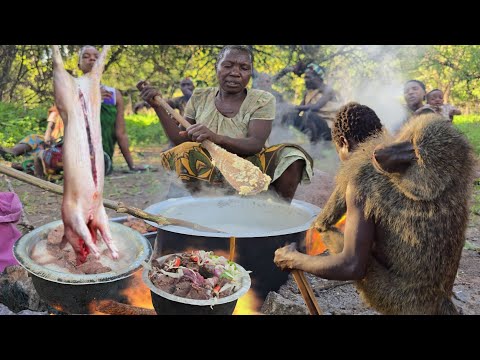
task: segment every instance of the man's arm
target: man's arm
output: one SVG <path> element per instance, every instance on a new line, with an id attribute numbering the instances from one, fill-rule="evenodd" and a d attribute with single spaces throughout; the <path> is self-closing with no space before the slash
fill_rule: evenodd
<path id="1" fill-rule="evenodd" d="M 452 105 L 450 105 L 448 113 L 449 120 L 453 122 L 453 117 L 456 115 L 461 115 L 462 113 L 459 109 Z"/>
<path id="2" fill-rule="evenodd" d="M 326 86 L 322 96 L 316 103 L 307 105 L 304 105 L 305 109 L 301 109 L 304 111 L 309 110 L 313 111 L 317 111 L 321 109 L 323 107 L 330 101 L 334 98 L 334 92 L 332 88 L 330 86 Z"/>
<path id="3" fill-rule="evenodd" d="M 129 168 L 132 169 L 134 168 L 133 160 L 129 148 L 129 143 L 128 136 L 126 132 L 126 125 L 124 117 L 124 106 L 122 94 L 116 88 L 116 104 L 117 114 L 115 124 L 115 132 L 118 143 L 121 151 L 126 161 Z"/>
<path id="4" fill-rule="evenodd" d="M 170 98 L 172 99 L 167 99 L 166 102 L 174 109 L 178 109 L 178 104 L 175 98 Z"/>
<path id="5" fill-rule="evenodd" d="M 275 254 L 275 263 L 283 269 L 297 269 L 305 271 L 326 279 L 335 280 L 358 280 L 363 278 L 366 272 L 368 260 L 370 256 L 375 234 L 375 225 L 372 219 L 364 219 L 363 208 L 363 204 L 359 203 L 355 198 L 355 192 L 353 186 L 349 185 L 346 192 L 347 210 L 347 219 L 344 237 L 344 244 L 343 249 L 340 253 L 327 256 L 310 256 L 292 250 L 285 247 L 277 250 Z"/>
<path id="6" fill-rule="evenodd" d="M 56 117 L 57 113 L 53 111 L 51 111 L 48 117 L 47 122 L 47 127 L 44 138 L 45 138 L 45 143 L 50 144 L 52 139 L 51 138 L 51 134 L 55 126 L 56 121 Z"/>

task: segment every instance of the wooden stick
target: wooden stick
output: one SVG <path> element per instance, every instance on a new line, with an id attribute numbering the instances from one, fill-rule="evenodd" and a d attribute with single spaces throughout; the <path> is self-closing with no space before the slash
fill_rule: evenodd
<path id="1" fill-rule="evenodd" d="M 156 315 L 155 310 L 142 308 L 131 305 L 120 303 L 113 300 L 100 300 L 95 305 L 95 310 L 102 313 L 110 315 Z"/>
<path id="2" fill-rule="evenodd" d="M 230 250 L 229 259 L 230 261 L 234 261 L 235 256 L 236 238 L 234 237 L 230 237 Z"/>
<path id="3" fill-rule="evenodd" d="M 297 285 L 304 300 L 311 315 L 322 315 L 323 313 L 320 308 L 316 300 L 312 289 L 305 276 L 303 271 L 297 270 L 292 270 L 292 274 Z"/>
<path id="4" fill-rule="evenodd" d="M 126 213 L 138 218 L 155 222 L 160 226 L 171 225 L 176 225 L 202 231 L 220 233 L 220 231 L 187 221 L 179 219 L 165 217 L 148 213 L 138 208 L 127 206 L 121 202 L 117 202 L 106 199 L 103 199 L 103 205 L 107 208 L 114 210 L 119 213 Z M 30 184 L 59 195 L 63 195 L 63 187 L 35 177 L 14 169 L 0 164 L 0 172 L 16 179 Z"/>
<path id="5" fill-rule="evenodd" d="M 303 271 L 299 271 L 300 276 L 302 279 L 305 285 L 305 287 L 313 304 L 315 308 L 317 316 L 318 315 L 322 315 L 323 313 L 320 307 L 319 306 L 312 288 L 309 283 Z"/>

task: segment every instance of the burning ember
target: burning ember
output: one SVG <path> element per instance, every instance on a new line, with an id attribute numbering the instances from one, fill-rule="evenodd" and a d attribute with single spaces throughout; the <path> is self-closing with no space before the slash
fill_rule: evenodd
<path id="1" fill-rule="evenodd" d="M 321 234 L 315 229 L 312 228 L 307 231 L 305 240 L 306 244 L 306 248 L 307 254 L 312 256 L 324 253 L 327 249 L 324 243 L 323 243 Z M 346 219 L 345 215 L 336 223 L 335 227 L 342 232 L 344 232 Z"/>
<path id="2" fill-rule="evenodd" d="M 55 304 L 52 305 L 48 304 L 47 307 L 48 314 L 51 316 L 56 315 L 63 315 L 67 314 L 62 306 Z"/>

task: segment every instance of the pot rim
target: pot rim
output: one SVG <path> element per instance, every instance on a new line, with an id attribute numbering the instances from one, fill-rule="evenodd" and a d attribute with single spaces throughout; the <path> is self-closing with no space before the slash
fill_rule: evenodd
<path id="1" fill-rule="evenodd" d="M 44 225 L 23 236 L 14 244 L 13 253 L 15 258 L 21 266 L 33 275 L 42 279 L 62 284 L 73 285 L 81 285 L 107 283 L 116 281 L 130 276 L 140 268 L 142 267 L 142 262 L 146 261 L 150 258 L 152 251 L 151 244 L 146 238 L 136 231 L 126 226 L 109 220 L 109 225 L 112 233 L 127 233 L 131 234 L 131 238 L 138 242 L 140 250 L 135 260 L 131 263 L 119 273 L 112 271 L 106 273 L 96 274 L 73 274 L 61 272 L 47 268 L 34 262 L 29 256 L 30 245 L 34 241 L 39 241 L 41 235 L 48 230 L 53 229 L 63 223 L 62 219 Z"/>
<path id="2" fill-rule="evenodd" d="M 144 220 L 149 224 L 159 229 L 174 233 L 206 237 L 225 238 L 236 237 L 237 239 L 246 238 L 254 238 L 278 236 L 288 235 L 305 231 L 309 229 L 321 210 L 320 208 L 315 205 L 299 200 L 293 199 L 290 205 L 301 209 L 311 214 L 310 218 L 303 224 L 298 226 L 280 230 L 270 231 L 259 231 L 256 234 L 248 233 L 248 235 L 236 234 L 231 234 L 224 232 L 208 232 L 175 225 L 165 225 L 161 226 L 156 223 L 149 220 Z M 209 197 L 200 197 L 186 196 L 184 197 L 167 199 L 149 206 L 144 211 L 160 216 L 163 212 L 171 207 L 191 202 L 193 200 L 197 202 L 197 206 L 203 202 L 225 201 L 232 199 L 239 199 L 239 201 L 244 201 L 245 197 L 237 196 Z M 258 198 L 254 200 L 262 200 Z M 209 224 L 201 224 L 207 226 Z"/>
<path id="3" fill-rule="evenodd" d="M 158 295 L 171 301 L 189 305 L 198 306 L 215 306 L 227 303 L 238 300 L 242 296 L 250 289 L 251 285 L 251 279 L 249 274 L 242 266 L 237 263 L 234 264 L 240 269 L 243 274 L 242 279 L 242 285 L 240 289 L 234 293 L 226 297 L 221 298 L 214 302 L 214 299 L 206 300 L 198 300 L 181 297 L 168 293 L 160 289 L 154 285 L 148 276 L 149 270 L 144 268 L 142 275 L 142 279 L 152 292 Z M 176 253 L 163 256 L 157 259 L 161 264 L 168 258 L 174 255 L 178 255 L 181 253 Z"/>

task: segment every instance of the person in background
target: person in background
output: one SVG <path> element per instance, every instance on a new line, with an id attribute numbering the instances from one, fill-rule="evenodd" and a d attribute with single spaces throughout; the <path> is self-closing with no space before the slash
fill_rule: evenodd
<path id="1" fill-rule="evenodd" d="M 167 102 L 173 109 L 177 109 L 182 117 L 184 114 L 185 108 L 188 101 L 192 95 L 195 88 L 192 80 L 188 77 L 181 80 L 180 85 L 181 90 L 183 95 L 178 97 L 172 98 L 167 100 Z M 148 108 L 149 110 L 150 106 L 147 102 L 143 101 L 135 105 L 133 110 L 136 115 L 142 108 Z"/>
<path id="2" fill-rule="evenodd" d="M 129 148 L 129 141 L 126 129 L 126 125 L 124 117 L 124 104 L 122 95 L 119 90 L 109 86 L 101 85 L 101 94 L 102 98 L 100 118 L 101 122 L 102 139 L 105 161 L 105 171 L 106 175 L 112 174 L 113 168 L 112 162 L 115 146 L 117 142 L 130 171 L 142 171 L 146 170 L 146 166 L 135 166 Z M 89 73 L 92 69 L 95 62 L 98 58 L 99 54 L 98 50 L 92 46 L 85 46 L 80 49 L 78 67 L 84 75 Z"/>
<path id="3" fill-rule="evenodd" d="M 270 92 L 275 97 L 277 106 L 280 104 L 285 102 L 283 95 L 279 92 L 273 89 L 272 86 L 274 82 L 275 77 L 263 72 L 256 72 L 255 77 L 252 83 L 252 88 Z"/>
<path id="4" fill-rule="evenodd" d="M 0 155 L 6 159 L 9 157 L 15 157 L 37 152 L 46 147 L 50 146 L 56 142 L 61 140 L 64 134 L 64 124 L 55 105 L 54 105 L 48 110 L 47 127 L 44 135 L 33 134 L 28 136 L 23 139 L 16 145 L 12 148 L 4 148 L 0 147 Z"/>
<path id="5" fill-rule="evenodd" d="M 47 127 L 44 135 L 33 134 L 26 137 L 11 149 L 0 148 L 0 154 L 7 160 L 13 157 L 24 155 L 33 155 L 33 158 L 28 158 L 21 163 L 12 163 L 12 167 L 16 169 L 36 176 L 41 175 L 40 164 L 37 156 L 42 152 L 49 149 L 55 149 L 54 152 L 57 152 L 61 147 L 63 143 L 64 127 L 63 121 L 55 105 L 54 105 L 48 110 Z M 56 175 L 58 172 L 56 169 L 55 171 Z"/>
<path id="6" fill-rule="evenodd" d="M 300 181 L 309 181 L 312 175 L 313 160 L 300 146 L 290 144 L 268 145 L 267 141 L 272 129 L 272 123 L 275 117 L 275 99 L 273 95 L 265 91 L 247 88 L 252 75 L 253 63 L 253 54 L 247 46 L 231 45 L 223 48 L 219 54 L 215 67 L 219 86 L 200 89 L 196 88 L 185 109 L 185 119 L 192 124 L 186 131 L 180 131 L 175 120 L 171 118 L 163 108 L 155 103 L 154 98 L 161 93 L 152 86 L 146 85 L 141 92 L 142 98 L 153 106 L 168 137 L 177 146 L 162 153 L 162 164 L 165 169 L 176 172 L 178 177 L 194 192 L 198 190 L 201 183 L 217 186 L 225 186 L 225 180 L 219 170 L 215 167 L 209 154 L 201 145 L 202 141 L 209 140 L 229 151 L 249 160 L 272 178 L 271 188 L 283 199 L 289 202 L 292 200 Z"/>
<path id="7" fill-rule="evenodd" d="M 421 108 L 424 104 L 426 93 L 426 87 L 424 83 L 418 80 L 410 80 L 405 83 L 404 88 L 404 97 L 406 104 L 407 117 L 410 118 L 417 110 Z"/>
<path id="8" fill-rule="evenodd" d="M 438 89 L 432 89 L 426 96 L 426 100 L 427 104 L 423 106 L 415 112 L 416 115 L 428 112 L 434 112 L 438 114 L 442 115 L 442 117 L 451 122 L 453 122 L 453 117 L 456 115 L 461 115 L 461 111 L 453 105 L 448 104 L 444 104 L 444 94 L 442 90 Z"/>
<path id="9" fill-rule="evenodd" d="M 404 85 L 404 90 L 403 92 L 405 103 L 403 107 L 404 109 L 404 113 L 403 120 L 392 129 L 392 133 L 398 133 L 403 125 L 411 118 L 419 113 L 416 113 L 416 111 L 423 107 L 425 99 L 426 93 L 426 87 L 424 83 L 418 80 L 408 80 Z M 434 111 L 429 109 L 430 113 Z"/>
<path id="10" fill-rule="evenodd" d="M 288 125 L 292 125 L 304 133 L 308 135 L 311 142 L 315 143 L 320 140 L 331 140 L 331 128 L 336 112 L 339 108 L 340 104 L 332 87 L 324 82 L 325 69 L 317 64 L 311 63 L 307 65 L 304 77 L 306 90 L 302 101 L 300 105 L 295 107 L 295 110 L 284 115 L 282 123 Z"/>
<path id="11" fill-rule="evenodd" d="M 181 96 L 166 100 L 167 102 L 173 109 L 177 109 L 179 111 L 180 115 L 184 116 L 185 108 L 193 93 L 195 87 L 191 79 L 187 77 L 183 79 L 180 83 L 180 87 L 183 95 Z"/>

